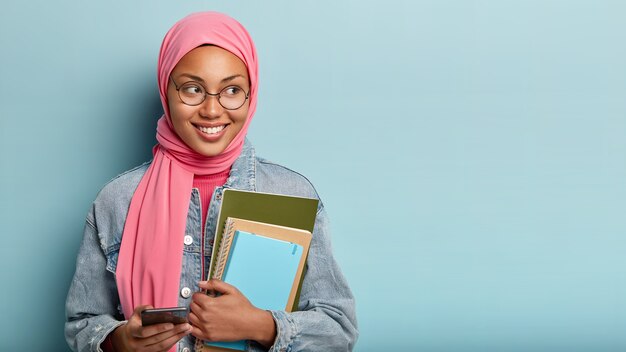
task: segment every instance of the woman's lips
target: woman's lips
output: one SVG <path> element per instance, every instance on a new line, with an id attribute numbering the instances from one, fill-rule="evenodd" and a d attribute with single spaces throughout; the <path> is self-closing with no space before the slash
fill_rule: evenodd
<path id="1" fill-rule="evenodd" d="M 214 142 L 220 139 L 225 133 L 229 125 L 225 124 L 226 125 L 222 125 L 211 127 L 205 127 L 197 125 L 193 125 L 203 139 L 208 140 L 206 141 Z"/>

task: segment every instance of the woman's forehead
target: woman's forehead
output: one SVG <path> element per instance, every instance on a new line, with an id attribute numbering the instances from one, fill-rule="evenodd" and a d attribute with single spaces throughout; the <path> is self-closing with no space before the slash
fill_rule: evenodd
<path id="1" fill-rule="evenodd" d="M 185 73 L 209 79 L 229 77 L 234 76 L 242 76 L 247 79 L 248 77 L 248 71 L 244 62 L 234 54 L 229 51 L 217 46 L 211 45 L 204 45 L 193 49 L 183 56 L 173 70 L 173 73 L 180 74 Z"/>

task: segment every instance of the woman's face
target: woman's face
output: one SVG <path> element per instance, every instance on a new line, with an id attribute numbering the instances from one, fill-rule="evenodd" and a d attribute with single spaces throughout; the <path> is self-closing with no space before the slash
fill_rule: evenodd
<path id="1" fill-rule="evenodd" d="M 180 98 L 176 85 L 180 88 L 186 83 L 191 81 L 196 84 L 187 86 L 186 92 L 197 92 L 199 87 L 209 94 L 216 94 L 224 90 L 225 95 L 234 91 L 233 86 L 238 86 L 248 93 L 250 89 L 248 74 L 246 66 L 238 57 L 226 50 L 216 46 L 201 46 L 190 51 L 180 60 L 173 70 L 169 80 L 167 94 L 170 115 L 174 130 L 177 134 L 191 149 L 204 156 L 215 156 L 222 153 L 243 127 L 247 117 L 250 99 L 246 99 L 244 104 L 236 110 L 228 110 L 221 106 L 217 96 L 207 95 L 204 101 L 198 105 L 192 106 L 185 104 Z"/>

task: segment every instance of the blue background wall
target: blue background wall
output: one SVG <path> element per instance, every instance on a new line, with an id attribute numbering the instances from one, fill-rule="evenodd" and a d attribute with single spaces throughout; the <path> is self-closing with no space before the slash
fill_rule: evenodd
<path id="1" fill-rule="evenodd" d="M 361 335 L 356 351 L 411 350 L 452 351 L 626 351 L 626 71 L 626 5 L 619 1 L 299 1 L 295 2 L 195 1 L 32 1 L 3 3 L 0 13 L 0 175 L 1 291 L 0 350 L 66 350 L 63 334 L 64 303 L 88 207 L 102 185 L 115 175 L 149 158 L 160 108 L 155 77 L 156 58 L 163 35 L 175 21 L 192 11 L 212 9 L 229 13 L 247 26 L 258 46 L 261 69 L 260 104 L 249 134 L 260 154 L 305 173 L 316 185 L 331 214 L 335 253 L 356 295 Z"/>

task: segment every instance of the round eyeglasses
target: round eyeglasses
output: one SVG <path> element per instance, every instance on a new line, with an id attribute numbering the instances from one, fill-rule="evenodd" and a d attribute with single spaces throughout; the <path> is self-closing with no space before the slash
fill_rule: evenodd
<path id="1" fill-rule="evenodd" d="M 175 87 L 179 97 L 184 104 L 191 106 L 197 106 L 204 102 L 207 96 L 213 96 L 217 97 L 219 103 L 224 109 L 231 110 L 239 109 L 245 103 L 249 96 L 249 92 L 245 92 L 241 87 L 234 85 L 225 87 L 218 93 L 208 93 L 202 85 L 195 81 L 189 81 L 184 83 L 179 87 L 170 75 L 170 78 Z"/>

